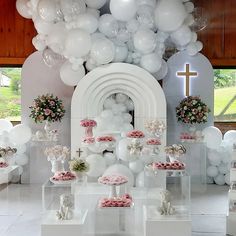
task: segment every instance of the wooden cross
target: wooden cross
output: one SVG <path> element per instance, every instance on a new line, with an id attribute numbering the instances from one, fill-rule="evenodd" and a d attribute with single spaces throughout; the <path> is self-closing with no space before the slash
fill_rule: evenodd
<path id="1" fill-rule="evenodd" d="M 79 148 L 79 150 L 75 152 L 78 153 L 79 158 L 80 158 L 82 153 L 84 152 Z"/>
<path id="2" fill-rule="evenodd" d="M 186 79 L 186 84 L 185 88 L 186 90 L 186 94 L 184 95 L 189 96 L 190 96 L 190 80 L 191 76 L 198 76 L 198 73 L 196 72 L 191 72 L 190 69 L 190 64 L 186 64 L 186 71 L 184 72 L 185 71 L 181 72 L 177 72 L 177 76 L 184 76 Z"/>

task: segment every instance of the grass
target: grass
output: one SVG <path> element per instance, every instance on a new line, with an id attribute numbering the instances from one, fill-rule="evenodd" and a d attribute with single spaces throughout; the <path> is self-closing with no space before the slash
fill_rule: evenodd
<path id="1" fill-rule="evenodd" d="M 227 88 L 215 89 L 215 93 L 214 110 L 214 114 L 215 116 L 219 116 L 221 113 L 231 100 L 232 99 L 236 96 L 236 87 L 231 87 Z M 236 120 L 236 98 L 234 101 L 222 116 L 217 118 L 217 120 Z"/>

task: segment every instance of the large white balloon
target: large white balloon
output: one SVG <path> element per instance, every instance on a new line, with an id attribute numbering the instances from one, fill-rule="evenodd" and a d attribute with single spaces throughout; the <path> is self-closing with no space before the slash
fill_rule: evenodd
<path id="1" fill-rule="evenodd" d="M 38 16 L 38 18 L 37 16 L 34 20 L 34 25 L 38 33 L 41 34 L 47 35 L 48 34 L 51 32 L 54 25 L 55 24 L 51 22 L 47 22 L 41 19 L 42 18 Z"/>
<path id="2" fill-rule="evenodd" d="M 109 166 L 113 165 L 116 161 L 116 156 L 112 153 L 107 152 L 107 153 L 104 154 L 104 158 L 106 162 L 106 165 Z"/>
<path id="3" fill-rule="evenodd" d="M 214 178 L 215 183 L 218 185 L 225 185 L 226 181 L 225 183 L 225 176 L 221 174 L 220 174 Z"/>
<path id="4" fill-rule="evenodd" d="M 88 176 L 93 177 L 97 177 L 101 176 L 104 172 L 106 168 L 106 162 L 104 158 L 100 155 L 96 154 L 91 154 L 93 155 L 89 155 L 86 159 L 89 165 L 89 171 L 87 173 Z"/>
<path id="5" fill-rule="evenodd" d="M 77 26 L 78 28 L 86 30 L 87 32 L 91 34 L 95 32 L 97 30 L 98 26 L 98 20 L 94 15 L 87 13 L 83 14 L 80 14 L 77 18 Z"/>
<path id="6" fill-rule="evenodd" d="M 68 22 L 76 19 L 78 15 L 86 12 L 86 6 L 84 0 L 60 0 L 60 2 L 61 10 L 64 15 L 65 21 L 67 21 Z"/>
<path id="7" fill-rule="evenodd" d="M 187 15 L 186 9 L 180 0 L 162 0 L 158 1 L 157 6 L 155 12 L 155 19 L 156 25 L 158 29 L 164 32 L 169 32 L 177 30 L 183 23 Z"/>
<path id="8" fill-rule="evenodd" d="M 115 53 L 115 47 L 113 43 L 113 42 L 108 39 L 104 38 L 105 39 L 97 39 L 92 45 L 91 52 L 90 54 L 92 59 L 98 63 L 96 64 L 105 64 L 109 63 L 114 59 Z"/>
<path id="9" fill-rule="evenodd" d="M 138 161 L 134 161 L 129 163 L 129 168 L 130 168 L 132 172 L 136 174 L 141 172 L 142 170 L 143 172 L 144 167 L 144 163 L 140 160 L 136 160 Z"/>
<path id="10" fill-rule="evenodd" d="M 16 8 L 18 12 L 21 16 L 25 18 L 30 19 L 32 18 L 32 13 L 31 15 L 30 8 L 28 6 L 29 0 L 17 0 L 16 3 Z"/>
<path id="11" fill-rule="evenodd" d="M 12 123 L 9 121 L 5 119 L 0 119 L 0 134 L 4 131 L 10 131 L 13 127 Z"/>
<path id="12" fill-rule="evenodd" d="M 106 1 L 107 0 L 85 0 L 86 5 L 91 8 L 98 9 L 99 9 L 105 5 Z"/>
<path id="13" fill-rule="evenodd" d="M 68 61 L 66 61 L 62 66 L 60 70 L 60 75 L 61 79 L 66 85 L 71 86 L 76 86 L 81 79 L 85 76 L 85 70 L 83 65 L 79 66 L 80 67 L 76 70 L 75 71 L 72 67 L 72 64 Z"/>
<path id="14" fill-rule="evenodd" d="M 219 173 L 218 168 L 215 166 L 209 166 L 207 169 L 207 176 L 212 177 L 216 177 Z"/>
<path id="15" fill-rule="evenodd" d="M 124 21 L 128 21 L 132 19 L 135 15 L 137 11 L 137 4 L 136 0 L 111 0 L 110 3 L 110 9 L 111 13 L 117 20 Z"/>
<path id="16" fill-rule="evenodd" d="M 91 37 L 87 31 L 80 29 L 73 29 L 68 32 L 65 42 L 65 47 L 66 55 L 79 58 L 84 56 L 88 54 L 90 50 L 91 46 Z"/>
<path id="17" fill-rule="evenodd" d="M 156 36 L 152 30 L 148 29 L 139 29 L 134 35 L 133 39 L 134 43 L 134 47 L 140 52 L 146 54 L 150 53 L 155 50 L 156 44 Z"/>
<path id="18" fill-rule="evenodd" d="M 145 69 L 151 73 L 155 73 L 159 71 L 161 67 L 162 63 L 162 61 L 161 57 L 156 54 L 157 53 L 151 53 L 153 54 L 148 54 L 141 57 L 141 59 L 140 63 L 141 67 Z"/>
<path id="19" fill-rule="evenodd" d="M 30 141 L 32 134 L 31 130 L 28 126 L 21 124 L 19 124 L 12 128 L 9 133 L 9 137 L 11 142 L 17 145 L 22 145 Z"/>
<path id="20" fill-rule="evenodd" d="M 99 20 L 99 31 L 105 35 L 110 38 L 116 37 L 118 33 L 119 27 L 117 20 L 110 14 L 105 14 L 101 16 Z"/>
<path id="21" fill-rule="evenodd" d="M 189 27 L 185 25 L 182 26 L 176 31 L 171 34 L 171 38 L 174 43 L 180 46 L 184 46 L 188 44 L 192 39 L 192 33 Z"/>
<path id="22" fill-rule="evenodd" d="M 48 0 L 40 0 L 38 4 L 38 13 L 40 17 L 44 20 L 48 22 L 52 22 L 55 21 L 58 15 L 58 9 L 56 1 Z"/>
<path id="23" fill-rule="evenodd" d="M 211 149 L 215 149 L 219 148 L 222 142 L 222 135 L 221 131 L 217 128 L 213 126 L 212 126 L 205 128 L 203 131 L 204 138 L 204 142 L 205 142 L 207 147 Z"/>
<path id="24" fill-rule="evenodd" d="M 139 6 L 146 5 L 154 8 L 156 5 L 156 0 L 137 0 L 137 3 Z"/>
<path id="25" fill-rule="evenodd" d="M 106 175 L 117 174 L 125 176 L 128 178 L 128 185 L 130 186 L 134 186 L 134 178 L 133 174 L 130 169 L 126 166 L 121 164 L 116 164 L 114 165 L 113 165 L 109 167 L 108 168 L 104 173 L 103 175 L 105 176 Z"/>
<path id="26" fill-rule="evenodd" d="M 165 60 L 162 59 L 162 62 L 161 67 L 158 72 L 155 73 L 154 76 L 157 80 L 165 79 L 163 78 L 166 76 L 168 72 L 168 66 Z"/>
<path id="27" fill-rule="evenodd" d="M 224 135 L 224 140 L 227 141 L 234 143 L 236 142 L 236 130 L 231 130 L 227 131 Z"/>

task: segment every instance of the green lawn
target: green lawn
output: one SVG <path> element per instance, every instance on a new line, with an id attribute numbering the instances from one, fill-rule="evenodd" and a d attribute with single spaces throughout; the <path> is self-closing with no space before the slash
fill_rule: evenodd
<path id="1" fill-rule="evenodd" d="M 0 87 L 0 118 L 7 118 L 11 120 L 20 120 L 21 108 L 20 94 L 15 94 L 10 88 L 6 87 Z"/>
<path id="2" fill-rule="evenodd" d="M 214 115 L 216 116 L 216 120 L 236 120 L 236 87 L 228 87 L 230 88 L 225 88 L 215 89 L 215 93 L 214 110 Z M 231 105 L 229 107 L 224 113 L 225 114 L 220 114 L 222 113 L 224 109 L 235 96 L 235 99 Z"/>

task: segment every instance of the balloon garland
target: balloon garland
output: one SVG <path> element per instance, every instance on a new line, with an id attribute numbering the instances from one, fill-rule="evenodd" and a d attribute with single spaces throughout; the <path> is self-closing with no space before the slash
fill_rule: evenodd
<path id="1" fill-rule="evenodd" d="M 186 50 L 189 55 L 194 55 L 201 51 L 203 44 L 197 40 L 197 33 L 193 30 L 205 28 L 207 23 L 206 19 L 200 20 L 199 13 L 197 16 L 193 3 L 187 0 L 118 0 L 78 0 L 16 0 L 16 7 L 20 15 L 26 18 L 32 18 L 38 35 L 33 38 L 33 44 L 38 51 L 42 51 L 44 60 L 47 65 L 52 67 L 60 63 L 64 62 L 60 69 L 60 75 L 63 82 L 69 86 L 75 86 L 85 74 L 85 68 L 90 71 L 99 66 L 114 62 L 123 62 L 138 65 L 153 74 L 158 80 L 164 78 L 168 70 L 166 63 L 164 59 L 167 48 L 170 43 L 178 50 Z"/>

